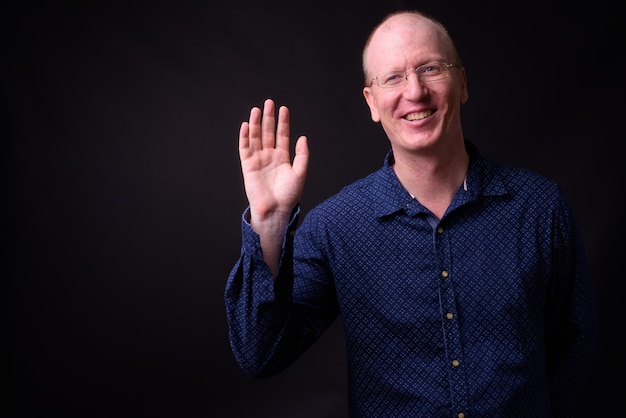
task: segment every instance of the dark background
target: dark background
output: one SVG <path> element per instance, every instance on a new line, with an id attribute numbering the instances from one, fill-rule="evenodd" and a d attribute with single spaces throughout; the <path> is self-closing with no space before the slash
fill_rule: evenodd
<path id="1" fill-rule="evenodd" d="M 443 20 L 455 40 L 468 71 L 470 99 L 463 109 L 465 135 L 488 157 L 539 172 L 560 182 L 579 222 L 591 264 L 600 315 L 600 350 L 581 417 L 594 417 L 623 398 L 623 383 L 609 383 L 605 376 L 622 376 L 624 345 L 614 332 L 624 330 L 618 318 L 623 277 L 622 245 L 614 243 L 624 236 L 624 223 L 618 211 L 618 196 L 623 193 L 621 120 L 624 112 L 623 21 L 602 2 L 459 2 L 439 1 L 325 1 L 305 2 L 251 1 L 107 2 L 4 5 L 2 64 L 4 207 L 6 243 L 3 266 L 5 416 L 12 417 L 346 417 L 345 358 L 339 322 L 289 370 L 272 378 L 255 381 L 242 373 L 230 352 L 223 300 L 225 280 L 240 251 L 240 216 L 246 204 L 237 152 L 238 126 L 268 96 L 292 110 L 292 136 L 308 134 L 312 156 L 303 205 L 305 211 L 344 185 L 380 167 L 389 144 L 379 125 L 373 123 L 362 95 L 361 50 L 368 33 L 389 11 L 417 7 Z"/>

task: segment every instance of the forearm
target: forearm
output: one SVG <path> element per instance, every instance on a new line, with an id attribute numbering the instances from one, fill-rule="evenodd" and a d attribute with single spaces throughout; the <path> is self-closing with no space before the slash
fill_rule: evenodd
<path id="1" fill-rule="evenodd" d="M 275 278 L 264 260 L 266 254 L 262 254 L 260 237 L 247 221 L 249 214 L 246 210 L 242 223 L 242 251 L 239 259 L 233 268 L 228 278 L 225 294 L 225 301 L 231 348 L 240 367 L 249 374 L 255 376 L 263 376 L 277 373 L 289 364 L 299 351 L 297 348 L 301 324 L 295 323 L 290 313 L 292 305 L 292 290 L 293 276 L 284 274 L 280 278 Z M 292 238 L 283 233 L 278 260 L 282 255 L 284 263 L 292 263 L 292 245 L 287 245 L 282 249 L 282 242 Z"/>
<path id="2" fill-rule="evenodd" d="M 283 338 L 281 330 L 285 325 L 288 318 L 286 310 L 278 307 L 286 305 L 275 299 L 273 289 L 273 278 L 269 275 L 269 271 L 252 273 L 250 268 L 253 264 L 249 258 L 242 256 L 231 273 L 228 280 L 225 295 L 225 302 L 230 344 L 232 351 L 237 362 L 244 371 L 252 376 L 260 377 L 277 373 L 280 369 L 271 364 L 278 358 L 277 349 Z"/>
<path id="3" fill-rule="evenodd" d="M 284 212 L 277 211 L 270 214 L 253 213 L 251 210 L 247 212 L 249 216 L 249 222 L 253 230 L 258 234 L 264 260 L 271 272 L 273 277 L 276 278 L 278 274 L 280 260 L 283 252 L 283 246 L 287 228 L 291 219 L 292 211 Z"/>

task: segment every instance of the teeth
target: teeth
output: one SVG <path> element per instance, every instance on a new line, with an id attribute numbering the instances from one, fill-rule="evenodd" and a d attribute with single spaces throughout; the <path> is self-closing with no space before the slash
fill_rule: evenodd
<path id="1" fill-rule="evenodd" d="M 425 118 L 431 115 L 432 111 L 424 111 L 420 112 L 417 112 L 406 115 L 405 118 L 406 119 L 410 121 L 420 120 Z"/>

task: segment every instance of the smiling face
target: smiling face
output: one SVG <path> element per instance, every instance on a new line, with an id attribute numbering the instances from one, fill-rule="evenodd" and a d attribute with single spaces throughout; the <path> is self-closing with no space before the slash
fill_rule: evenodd
<path id="1" fill-rule="evenodd" d="M 391 17 L 375 30 L 364 52 L 364 67 L 367 77 L 370 81 L 379 74 L 396 70 L 409 71 L 407 83 L 389 88 L 381 88 L 375 80 L 362 89 L 374 122 L 381 122 L 397 158 L 403 153 L 412 153 L 440 147 L 444 149 L 463 143 L 460 114 L 460 106 L 468 100 L 465 70 L 460 66 L 450 67 L 446 77 L 432 81 L 419 80 L 414 69 L 427 63 L 442 62 L 459 65 L 460 63 L 450 40 L 442 28 L 426 18 L 415 14 L 400 14 Z"/>

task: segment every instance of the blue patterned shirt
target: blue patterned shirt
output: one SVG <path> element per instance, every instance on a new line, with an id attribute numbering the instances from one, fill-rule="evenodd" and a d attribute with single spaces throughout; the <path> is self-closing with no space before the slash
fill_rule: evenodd
<path id="1" fill-rule="evenodd" d="M 390 150 L 381 169 L 346 187 L 311 210 L 297 229 L 299 209 L 295 211 L 284 240 L 279 274 L 275 281 L 263 259 L 259 238 L 247 221 L 247 209 L 242 220 L 242 250 L 226 284 L 225 299 L 232 351 L 243 370 L 256 377 L 273 375 L 285 369 L 340 316 L 345 334 L 349 383 L 349 405 L 351 417 L 534 417 L 573 417 L 590 371 L 597 340 L 596 311 L 590 274 L 571 211 L 556 183 L 532 172 L 498 164 L 482 158 L 470 143 L 465 143 L 471 158 L 468 175 L 441 220 L 434 216 L 402 187 L 392 168 L 393 155 Z"/>

